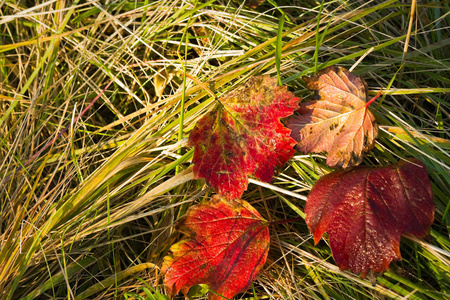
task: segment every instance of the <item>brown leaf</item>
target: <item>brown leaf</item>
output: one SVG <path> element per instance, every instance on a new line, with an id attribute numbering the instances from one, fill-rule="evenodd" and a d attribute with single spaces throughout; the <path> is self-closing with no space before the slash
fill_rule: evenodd
<path id="1" fill-rule="evenodd" d="M 153 78 L 155 90 L 155 93 L 157 97 L 162 97 L 164 89 L 170 81 L 172 79 L 173 75 L 168 73 L 166 68 L 160 68 L 154 76 Z"/>
<path id="2" fill-rule="evenodd" d="M 292 130 L 291 136 L 298 142 L 297 149 L 305 153 L 328 151 L 327 165 L 340 167 L 344 168 L 357 165 L 363 161 L 363 153 L 368 151 L 374 146 L 374 141 L 378 134 L 378 128 L 375 118 L 367 108 L 367 86 L 363 79 L 355 76 L 344 68 L 334 66 L 325 69 L 310 78 L 304 78 L 309 89 L 317 91 L 321 99 L 302 103 L 297 111 L 297 115 L 290 117 L 287 122 L 287 127 Z"/>

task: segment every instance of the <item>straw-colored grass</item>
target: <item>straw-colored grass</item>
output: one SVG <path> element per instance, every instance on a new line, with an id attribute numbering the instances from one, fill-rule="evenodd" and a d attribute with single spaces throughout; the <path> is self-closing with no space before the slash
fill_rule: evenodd
<path id="1" fill-rule="evenodd" d="M 280 60 L 279 77 L 298 96 L 306 98 L 310 95 L 301 78 L 327 66 L 341 65 L 366 78 L 373 96 L 382 88 L 383 96 L 371 108 L 381 126 L 380 136 L 373 151 L 366 156 L 365 165 L 385 165 L 404 158 L 417 157 L 426 164 L 433 186 L 436 217 L 428 239 L 405 237 L 401 242 L 402 261 L 392 263 L 389 270 L 373 282 L 336 267 L 326 240 L 315 246 L 304 221 L 271 226 L 271 245 L 268 262 L 244 298 L 309 299 L 445 299 L 450 293 L 450 195 L 450 117 L 449 4 L 445 1 L 351 1 L 266 1 L 254 10 L 238 1 L 96 1 L 32 1 L 2 0 L 0 7 L 0 299 L 166 299 L 160 265 L 170 246 L 181 237 L 174 230 L 174 223 L 192 204 L 214 193 L 200 180 L 193 180 L 190 165 L 193 152 L 186 139 L 198 119 L 208 111 L 219 97 L 254 75 L 263 74 L 277 76 L 276 57 Z M 271 185 L 262 186 L 254 179 L 243 196 L 269 221 L 303 216 L 304 200 L 315 181 L 322 175 L 332 171 L 324 164 L 324 155 L 297 155 L 275 177 Z M 282 30 L 278 30 L 280 18 L 285 18 Z"/>

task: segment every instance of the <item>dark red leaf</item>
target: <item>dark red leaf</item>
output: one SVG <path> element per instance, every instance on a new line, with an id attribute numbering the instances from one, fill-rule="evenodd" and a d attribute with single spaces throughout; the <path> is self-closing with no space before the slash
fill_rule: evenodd
<path id="1" fill-rule="evenodd" d="M 193 159 L 195 178 L 204 178 L 219 194 L 227 196 L 231 199 L 241 197 L 248 184 L 248 175 L 253 175 L 263 181 L 270 182 L 274 173 L 274 169 L 283 166 L 292 156 L 294 152 L 293 148 L 296 143 L 290 136 L 290 130 L 284 127 L 280 121 L 281 118 L 291 115 L 298 106 L 299 99 L 295 97 L 283 86 L 277 86 L 277 79 L 266 76 L 251 77 L 247 84 L 221 98 L 215 108 L 198 122 L 189 137 L 190 144 L 196 146 Z"/>
<path id="2" fill-rule="evenodd" d="M 399 247 L 400 238 L 403 233 L 409 233 L 423 238 L 427 233 L 434 219 L 434 204 L 432 198 L 431 184 L 424 164 L 416 159 L 408 161 L 403 161 L 393 165 L 379 168 L 361 167 L 333 172 L 320 178 L 309 193 L 305 210 L 307 224 L 314 236 L 314 240 L 317 245 L 324 232 L 328 231 L 334 259 L 341 269 L 350 269 L 355 273 L 360 273 L 364 278 L 369 271 L 377 273 L 385 271 L 393 259 L 397 260 L 401 258 Z"/>
<path id="3" fill-rule="evenodd" d="M 268 253 L 270 239 L 269 235 L 268 224 L 252 206 L 243 200 L 239 199 L 230 200 L 216 194 L 211 200 L 191 207 L 178 224 L 180 230 L 188 235 L 188 239 L 181 241 L 170 248 L 172 254 L 164 258 L 162 271 L 165 275 L 165 282 L 173 296 L 181 290 L 186 294 L 191 286 L 199 284 L 208 284 L 213 291 L 228 298 L 232 298 L 235 294 L 245 291 L 252 282 L 264 264 Z M 222 297 L 210 292 L 209 299 L 222 299 Z"/>
<path id="4" fill-rule="evenodd" d="M 371 112 L 367 110 L 367 86 L 363 79 L 355 76 L 344 68 L 334 66 L 325 69 L 310 78 L 304 78 L 309 89 L 317 91 L 321 99 L 301 103 L 298 113 L 287 120 L 287 127 L 292 130 L 291 136 L 298 142 L 297 149 L 305 153 L 328 151 L 327 165 L 331 166 L 348 167 L 358 165 L 363 159 L 362 154 L 371 149 L 378 134 L 378 127 L 374 117 Z"/>

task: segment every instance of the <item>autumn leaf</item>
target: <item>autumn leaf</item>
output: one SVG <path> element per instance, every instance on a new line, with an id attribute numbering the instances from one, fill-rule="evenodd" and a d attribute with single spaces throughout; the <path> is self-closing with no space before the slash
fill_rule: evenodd
<path id="1" fill-rule="evenodd" d="M 314 236 L 314 240 L 317 245 L 324 232 L 328 231 L 333 257 L 341 269 L 350 269 L 355 273 L 360 273 L 363 278 L 368 272 L 379 273 L 387 269 L 391 261 L 401 259 L 399 248 L 400 237 L 404 233 L 409 233 L 423 238 L 428 232 L 434 218 L 434 204 L 432 198 L 431 184 L 424 164 L 416 159 L 408 161 L 403 161 L 393 165 L 377 168 L 361 167 L 333 172 L 320 178 L 316 183 L 309 194 L 305 209 L 307 225 Z"/>
<path id="2" fill-rule="evenodd" d="M 286 126 L 292 130 L 291 136 L 298 142 L 297 149 L 305 153 L 313 152 L 318 153 L 324 151 L 328 153 L 327 160 L 327 165 L 340 167 L 344 168 L 357 165 L 362 162 L 363 154 L 371 149 L 378 134 L 378 127 L 375 119 L 371 112 L 367 110 L 367 86 L 364 80 L 355 76 L 344 68 L 338 67 L 329 67 L 309 78 L 303 78 L 307 83 L 308 89 L 316 90 L 320 99 L 306 102 L 301 104 L 297 114 L 289 118 Z"/>
<path id="3" fill-rule="evenodd" d="M 199 284 L 208 284 L 211 290 L 215 291 L 217 294 L 210 292 L 209 299 L 222 299 L 221 295 L 227 298 L 232 298 L 235 294 L 245 291 L 252 282 L 264 264 L 268 253 L 270 239 L 269 235 L 268 224 L 250 204 L 240 199 L 230 200 L 222 196 L 214 195 L 211 200 L 191 207 L 183 218 L 178 223 L 179 230 L 187 234 L 188 238 L 170 247 L 172 254 L 164 258 L 162 271 L 165 275 L 164 281 L 172 295 L 176 295 L 181 290 L 186 295 L 191 286 Z"/>
<path id="4" fill-rule="evenodd" d="M 260 180 L 268 182 L 272 179 L 275 169 L 282 166 L 292 157 L 294 152 L 293 148 L 296 143 L 290 136 L 290 130 L 284 127 L 279 119 L 291 115 L 298 106 L 299 99 L 295 97 L 283 86 L 277 86 L 277 79 L 266 76 L 251 77 L 246 85 L 222 97 L 212 111 L 199 120 L 189 137 L 190 144 L 195 146 L 194 158 L 194 173 L 197 178 L 204 178 L 209 185 L 216 189 L 217 193 L 227 196 L 231 199 L 241 197 L 248 184 L 248 175 L 253 175 Z"/>

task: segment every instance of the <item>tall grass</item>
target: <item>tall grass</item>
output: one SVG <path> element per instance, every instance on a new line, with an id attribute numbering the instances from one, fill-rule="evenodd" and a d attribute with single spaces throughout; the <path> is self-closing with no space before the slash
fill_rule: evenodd
<path id="1" fill-rule="evenodd" d="M 426 164 L 433 184 L 436 218 L 429 238 L 422 240 L 412 237 L 403 238 L 401 246 L 403 260 L 392 263 L 390 269 L 373 282 L 337 268 L 325 239 L 315 247 L 304 221 L 271 227 L 271 246 L 267 265 L 244 298 L 382 299 L 386 298 L 445 299 L 450 292 L 450 165 L 449 30 L 449 4 L 445 1 L 418 2 L 414 9 L 409 1 L 268 1 L 253 9 L 236 1 L 47 1 L 42 2 L 5 0 L 0 5 L 0 299 L 106 299 L 115 298 L 162 299 L 166 293 L 159 267 L 171 244 L 180 238 L 173 225 L 189 206 L 212 193 L 201 180 L 193 180 L 190 164 L 193 152 L 185 140 L 198 119 L 208 111 L 219 97 L 256 74 L 277 75 L 277 56 L 280 78 L 297 96 L 310 97 L 301 78 L 329 65 L 341 65 L 364 77 L 373 95 L 383 88 L 383 97 L 372 108 L 381 126 L 381 133 L 374 150 L 364 159 L 366 165 L 385 165 L 407 157 L 417 157 Z M 267 219 L 274 220 L 303 216 L 304 199 L 314 182 L 330 170 L 324 163 L 323 155 L 298 155 L 274 178 L 272 186 L 261 187 L 255 180 L 243 196 Z M 281 31 L 279 18 L 285 18 Z"/>

